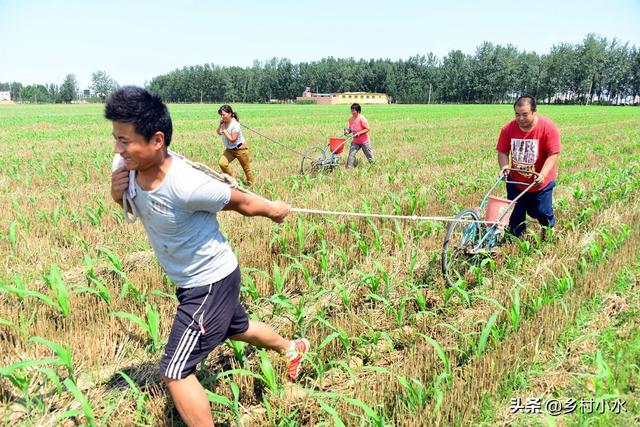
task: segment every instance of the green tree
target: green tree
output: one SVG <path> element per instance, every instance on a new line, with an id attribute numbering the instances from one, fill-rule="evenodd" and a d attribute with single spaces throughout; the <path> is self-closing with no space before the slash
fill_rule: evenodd
<path id="1" fill-rule="evenodd" d="M 536 52 L 524 52 L 519 55 L 517 62 L 516 81 L 515 87 L 518 95 L 527 94 L 539 98 L 541 93 L 541 85 L 545 79 L 543 64 L 542 59 Z"/>
<path id="2" fill-rule="evenodd" d="M 59 97 L 60 102 L 67 103 L 77 99 L 78 88 L 78 84 L 76 78 L 74 74 L 68 74 L 65 79 L 60 88 Z"/>
<path id="3" fill-rule="evenodd" d="M 604 69 L 606 56 L 607 42 L 606 38 L 601 38 L 593 34 L 588 34 L 582 44 L 577 50 L 578 54 L 578 63 L 575 69 L 575 85 L 577 93 L 581 102 L 588 103 L 592 102 L 594 94 L 594 89 L 600 85 L 599 79 L 602 75 Z"/>
<path id="4" fill-rule="evenodd" d="M 467 102 L 472 100 L 472 94 L 471 90 L 472 82 L 472 58 L 459 50 L 455 50 L 450 52 L 443 60 L 441 75 L 441 82 L 442 100 L 449 102 Z"/>
<path id="5" fill-rule="evenodd" d="M 19 93 L 19 97 L 22 102 L 37 103 L 50 103 L 55 101 L 55 94 L 53 97 L 45 85 L 37 84 L 29 85 L 21 88 Z"/>
<path id="6" fill-rule="evenodd" d="M 406 60 L 393 61 L 389 59 L 366 60 L 326 57 L 317 61 L 294 64 L 285 58 L 273 58 L 264 62 L 256 61 L 249 67 L 222 67 L 211 64 L 185 67 L 154 78 L 149 87 L 170 102 L 265 102 L 272 98 L 285 99 L 296 98 L 308 86 L 315 92 L 325 93 L 353 91 L 384 92 L 401 102 L 506 102 L 523 93 L 534 95 L 542 102 L 586 102 L 596 98 L 602 102 L 621 102 L 640 92 L 639 52 L 637 48 L 589 34 L 580 45 L 564 43 L 553 46 L 549 53 L 521 52 L 511 45 L 503 46 L 485 42 L 479 45 L 474 55 L 465 54 L 458 50 L 452 51 L 441 60 L 432 54 L 412 56 Z"/>
<path id="7" fill-rule="evenodd" d="M 92 81 L 91 88 L 99 98 L 103 101 L 114 91 L 118 88 L 118 83 L 112 78 L 104 71 L 97 71 L 91 74 L 91 79 Z"/>
<path id="8" fill-rule="evenodd" d="M 630 55 L 631 61 L 629 75 L 629 90 L 628 95 L 633 96 L 633 101 L 635 103 L 636 97 L 640 96 L 640 48 L 633 47 Z"/>

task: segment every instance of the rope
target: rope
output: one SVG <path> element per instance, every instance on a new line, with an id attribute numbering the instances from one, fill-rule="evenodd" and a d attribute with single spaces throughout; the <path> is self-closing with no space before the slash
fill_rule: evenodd
<path id="1" fill-rule="evenodd" d="M 403 215 L 363 213 L 357 212 L 333 211 L 292 207 L 289 211 L 300 213 L 321 215 L 344 216 L 391 219 L 418 221 L 432 221 L 474 223 L 490 225 L 494 225 L 498 223 L 496 222 L 477 220 L 456 219 L 455 217 L 433 216 Z M 190 166 L 204 173 L 210 177 L 223 183 L 236 190 L 267 200 L 263 197 L 245 188 L 239 186 L 237 180 L 229 175 L 221 172 L 216 171 L 201 163 L 191 161 L 182 156 L 178 155 Z M 129 195 L 128 191 L 123 191 L 123 198 L 124 218 L 127 223 L 134 223 L 138 217 L 136 208 Z M 129 205 L 131 208 L 131 217 L 128 210 Z"/>
<path id="2" fill-rule="evenodd" d="M 240 124 L 241 126 L 242 127 L 250 131 L 251 131 L 265 139 L 271 142 L 281 146 L 286 149 L 299 155 L 306 158 L 306 154 L 296 150 L 284 144 L 270 138 L 247 126 L 243 124 Z"/>
<path id="3" fill-rule="evenodd" d="M 228 174 L 216 171 L 201 163 L 188 160 L 186 157 L 176 154 L 190 166 L 199 171 L 204 173 L 210 177 L 219 181 L 227 185 L 232 188 L 245 193 L 252 194 L 258 197 L 261 197 L 245 188 L 240 187 L 236 179 Z M 124 218 L 127 223 L 134 223 L 138 217 L 138 212 L 127 190 L 124 190 L 122 198 L 122 203 L 124 211 Z M 131 209 L 131 216 L 129 213 L 129 206 Z"/>
<path id="4" fill-rule="evenodd" d="M 376 218 L 393 219 L 417 221 L 434 221 L 453 222 L 476 223 L 491 225 L 497 224 L 496 222 L 488 221 L 476 220 L 457 219 L 454 217 L 432 216 L 404 215 L 382 214 L 361 213 L 357 212 L 331 211 L 302 208 L 291 208 L 290 210 L 293 212 L 324 215 L 361 217 Z"/>

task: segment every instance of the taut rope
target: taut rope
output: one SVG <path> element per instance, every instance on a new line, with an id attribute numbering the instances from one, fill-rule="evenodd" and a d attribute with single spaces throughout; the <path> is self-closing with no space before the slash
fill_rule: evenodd
<path id="1" fill-rule="evenodd" d="M 491 225 L 495 225 L 496 222 L 477 220 L 456 219 L 455 217 L 435 216 L 401 215 L 335 211 L 301 208 L 292 207 L 289 211 L 307 214 L 341 216 L 362 217 L 388 219 L 418 221 L 433 221 L 452 222 L 456 221 L 466 223 L 477 223 Z M 192 167 L 221 182 L 236 190 L 264 199 L 263 197 L 245 188 L 239 186 L 237 180 L 229 175 L 221 172 L 216 171 L 201 163 L 197 162 L 193 162 L 175 153 L 172 153 L 179 156 L 188 164 Z M 131 223 L 135 222 L 138 216 L 137 211 L 134 204 L 130 198 L 128 191 L 124 191 L 123 196 L 123 207 L 125 211 L 125 218 L 126 222 Z M 130 205 L 132 215 L 129 215 L 128 208 Z"/>

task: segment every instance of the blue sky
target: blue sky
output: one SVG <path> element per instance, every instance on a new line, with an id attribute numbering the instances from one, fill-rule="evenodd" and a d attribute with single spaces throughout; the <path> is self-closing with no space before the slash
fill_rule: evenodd
<path id="1" fill-rule="evenodd" d="M 434 53 L 441 58 L 455 48 L 471 54 L 484 40 L 504 45 L 511 44 L 520 49 L 544 53 L 559 42 L 578 43 L 590 32 L 640 47 L 640 0 L 570 0 L 508 1 L 504 0 L 418 1 L 349 1 L 218 1 L 174 0 L 136 1 L 112 0 L 99 2 L 90 0 L 0 0 L 0 82 L 17 81 L 24 83 L 62 83 L 66 74 L 75 73 L 82 89 L 89 86 L 91 73 L 102 69 L 121 84 L 144 84 L 156 76 L 184 66 L 208 63 L 248 66 L 255 61 L 283 56 L 297 62 L 317 60 L 328 56 L 339 57 L 404 59 L 416 54 Z"/>

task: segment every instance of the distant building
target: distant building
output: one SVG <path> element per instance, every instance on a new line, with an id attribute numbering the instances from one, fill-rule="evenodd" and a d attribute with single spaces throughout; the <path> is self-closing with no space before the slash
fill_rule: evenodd
<path id="1" fill-rule="evenodd" d="M 0 91 L 0 101 L 11 101 L 11 95 L 10 91 Z"/>
<path id="2" fill-rule="evenodd" d="M 88 99 L 88 98 L 96 96 L 95 92 L 91 89 L 81 89 L 83 90 L 79 90 L 77 94 L 78 95 L 78 99 Z"/>
<path id="3" fill-rule="evenodd" d="M 307 87 L 301 97 L 297 97 L 297 101 L 304 101 L 311 100 L 318 104 L 324 104 L 328 105 L 333 104 L 350 104 L 354 103 L 365 104 L 387 104 L 389 101 L 389 97 L 383 93 L 357 92 L 331 93 L 312 93 L 309 87 Z"/>

